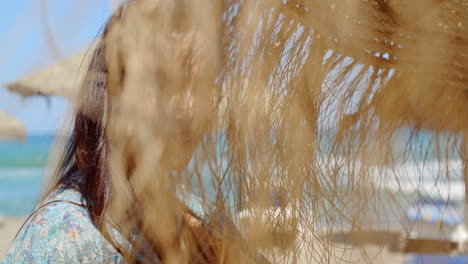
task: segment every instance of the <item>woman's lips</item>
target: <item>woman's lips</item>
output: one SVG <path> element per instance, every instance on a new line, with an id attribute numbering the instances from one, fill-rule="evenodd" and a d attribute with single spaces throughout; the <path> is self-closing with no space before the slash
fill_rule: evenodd
<path id="1" fill-rule="evenodd" d="M 192 142 L 192 134 L 190 130 L 184 130 L 179 132 L 178 142 L 187 144 Z"/>

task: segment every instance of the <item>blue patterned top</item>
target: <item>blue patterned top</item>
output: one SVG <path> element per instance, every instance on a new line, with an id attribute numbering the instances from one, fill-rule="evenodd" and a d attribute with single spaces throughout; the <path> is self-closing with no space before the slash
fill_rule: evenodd
<path id="1" fill-rule="evenodd" d="M 65 200 L 51 203 L 37 210 L 25 224 L 20 231 L 18 235 L 11 245 L 4 259 L 0 260 L 0 264 L 43 264 L 68 263 L 72 264 L 79 263 L 104 263 L 108 264 L 119 263 L 123 263 L 123 258 L 117 251 L 104 237 L 100 232 L 93 224 L 86 209 L 78 204 L 84 204 L 81 194 L 76 191 L 68 189 L 56 192 L 49 197 L 43 204 L 56 200 Z"/>

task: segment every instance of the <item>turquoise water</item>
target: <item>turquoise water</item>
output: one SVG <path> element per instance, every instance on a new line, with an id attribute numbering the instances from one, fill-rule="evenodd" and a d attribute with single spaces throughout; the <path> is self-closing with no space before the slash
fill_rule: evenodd
<path id="1" fill-rule="evenodd" d="M 54 138 L 54 135 L 29 135 L 24 143 L 16 141 L 4 141 L 0 142 L 0 169 L 5 168 L 11 169 L 12 168 L 43 168 L 47 160 L 47 156 Z"/>
<path id="2" fill-rule="evenodd" d="M 32 135 L 27 137 L 26 141 L 23 143 L 16 141 L 4 141 L 0 142 L 0 215 L 13 216 L 25 216 L 33 210 L 39 196 L 44 176 L 44 169 L 49 151 L 52 145 L 54 137 L 51 135 Z"/>
<path id="3" fill-rule="evenodd" d="M 12 169 L 0 168 L 0 215 L 13 216 L 23 216 L 28 214 L 33 210 L 39 196 L 42 184 L 43 172 L 43 168 L 28 168 Z"/>
<path id="4" fill-rule="evenodd" d="M 29 135 L 24 143 L 13 141 L 4 141 L 0 142 L 0 215 L 15 216 L 25 216 L 33 210 L 39 196 L 43 182 L 44 176 L 44 168 L 46 164 L 48 154 L 54 141 L 54 135 Z M 432 152 L 435 146 L 432 133 L 422 133 L 418 136 L 409 140 L 408 133 L 403 132 L 393 139 L 396 141 L 393 146 L 405 146 L 411 145 L 413 149 L 413 154 L 407 162 L 407 164 L 423 160 L 430 161 L 434 158 Z M 415 167 L 406 173 L 413 178 L 425 172 Z M 209 189 L 210 183 L 209 170 L 203 170 L 204 178 L 204 185 Z M 459 160 L 459 157 L 456 152 L 449 154 L 449 160 Z M 460 174 L 458 166 L 455 168 L 456 174 Z M 441 142 L 442 147 L 448 143 Z M 400 150 L 396 147 L 395 152 Z M 410 165 L 406 168 L 412 168 Z"/>

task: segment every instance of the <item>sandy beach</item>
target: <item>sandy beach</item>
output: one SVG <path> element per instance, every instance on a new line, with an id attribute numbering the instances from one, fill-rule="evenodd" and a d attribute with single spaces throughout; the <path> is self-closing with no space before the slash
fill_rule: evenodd
<path id="1" fill-rule="evenodd" d="M 343 245 L 337 244 L 336 247 L 335 252 L 332 263 L 363 263 L 386 264 L 404 264 L 409 257 L 409 255 L 404 255 L 403 253 L 390 251 L 387 247 L 385 247 L 374 245 L 368 245 L 358 248 L 348 249 L 351 247 L 348 245 Z M 347 252 L 342 249 L 348 247 Z"/>
<path id="2" fill-rule="evenodd" d="M 6 218 L 0 220 L 0 260 L 3 258 L 17 232 L 25 220 L 25 217 L 4 217 Z"/>
<path id="3" fill-rule="evenodd" d="M 317 240 L 313 245 L 314 249 L 312 252 L 309 250 L 301 250 L 305 245 L 296 240 L 296 247 L 299 251 L 294 253 L 288 250 L 284 252 L 279 250 L 274 253 L 274 255 L 271 255 L 267 258 L 273 263 L 315 263 L 319 264 L 358 263 L 392 264 L 404 264 L 411 256 L 398 252 L 392 251 L 386 246 L 371 244 L 367 244 L 359 246 L 353 246 L 349 244 L 339 243 L 335 243 L 331 245 L 326 242 Z"/>
<path id="4" fill-rule="evenodd" d="M 336 244 L 331 248 L 325 250 L 319 245 L 315 245 L 314 252 L 287 252 L 277 251 L 272 255 L 265 255 L 271 263 L 286 263 L 290 264 L 297 263 L 335 264 L 356 263 L 395 264 L 404 264 L 411 256 L 398 252 L 392 252 L 386 247 L 374 245 L 367 245 L 357 248 L 353 248 L 349 245 L 343 244 Z"/>

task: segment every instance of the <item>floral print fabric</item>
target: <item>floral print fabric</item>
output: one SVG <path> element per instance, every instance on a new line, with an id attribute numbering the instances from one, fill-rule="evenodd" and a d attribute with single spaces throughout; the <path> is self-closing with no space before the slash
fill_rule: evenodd
<path id="1" fill-rule="evenodd" d="M 86 209 L 78 205 L 84 203 L 80 194 L 76 191 L 67 189 L 68 190 L 62 190 L 50 196 L 43 204 L 48 202 L 55 201 L 39 209 L 30 217 L 22 228 L 13 242 L 4 259 L 0 260 L 0 264 L 30 264 L 81 263 L 107 263 L 105 264 L 123 263 L 122 257 L 117 251 L 103 236 L 93 224 Z"/>

